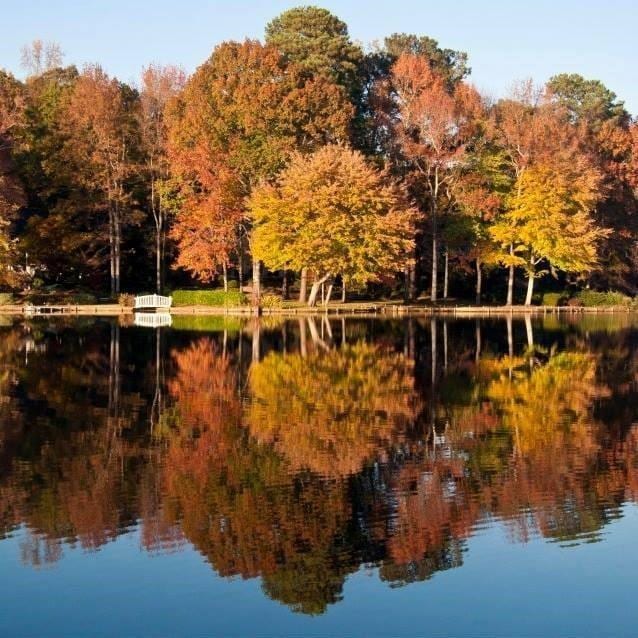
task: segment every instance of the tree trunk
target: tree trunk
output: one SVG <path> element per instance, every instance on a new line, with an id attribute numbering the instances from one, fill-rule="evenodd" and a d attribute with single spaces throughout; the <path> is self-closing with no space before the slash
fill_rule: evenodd
<path id="1" fill-rule="evenodd" d="M 324 304 L 327 307 L 330 301 L 331 297 L 333 291 L 334 283 L 335 282 L 331 281 L 328 286 Z"/>
<path id="2" fill-rule="evenodd" d="M 302 268 L 300 276 L 300 282 L 299 303 L 305 303 L 307 298 L 307 268 Z"/>
<path id="3" fill-rule="evenodd" d="M 282 280 L 282 299 L 286 300 L 288 297 L 288 283 L 287 270 L 284 266 Z"/>
<path id="4" fill-rule="evenodd" d="M 109 204 L 109 248 L 110 270 L 110 288 L 111 296 L 114 297 L 116 288 L 115 283 L 115 246 L 114 223 L 114 215 L 111 204 Z"/>
<path id="5" fill-rule="evenodd" d="M 531 269 L 529 272 L 528 279 L 527 291 L 526 295 L 525 304 L 527 306 L 531 306 L 532 302 L 532 298 L 534 285 L 534 273 Z"/>
<path id="6" fill-rule="evenodd" d="M 253 276 L 252 287 L 253 305 L 259 305 L 261 294 L 261 276 L 260 267 L 261 265 L 259 260 L 253 260 Z"/>
<path id="7" fill-rule="evenodd" d="M 162 293 L 161 270 L 162 252 L 161 231 L 161 227 L 156 226 L 156 291 L 158 295 Z"/>
<path id="8" fill-rule="evenodd" d="M 449 255 L 446 247 L 444 257 L 444 278 L 443 299 L 447 301 L 448 295 L 449 271 Z"/>
<path id="9" fill-rule="evenodd" d="M 507 299 L 506 306 L 512 306 L 513 304 L 514 277 L 515 272 L 514 265 L 510 263 L 509 269 L 508 282 L 507 295 Z M 510 243 L 510 254 L 513 258 L 514 252 L 513 245 Z"/>
<path id="10" fill-rule="evenodd" d="M 308 300 L 308 307 L 314 307 L 316 304 L 318 294 L 323 284 L 328 278 L 331 275 L 327 275 L 313 282 Z"/>
<path id="11" fill-rule="evenodd" d="M 438 242 L 435 219 L 433 215 L 433 225 L 432 248 L 432 270 L 431 293 L 431 302 L 436 304 L 437 298 L 437 290 L 438 268 Z"/>
<path id="12" fill-rule="evenodd" d="M 224 292 L 228 292 L 228 279 L 227 264 L 224 262 L 222 266 L 223 272 L 223 282 Z"/>
<path id="13" fill-rule="evenodd" d="M 479 258 L 476 259 L 476 305 L 481 305 L 482 287 L 482 272 L 481 263 Z"/>
<path id="14" fill-rule="evenodd" d="M 346 285 L 345 280 L 344 282 L 342 278 L 342 288 L 341 303 L 346 303 L 346 299 L 347 293 Z"/>
<path id="15" fill-rule="evenodd" d="M 238 241 L 238 277 L 239 293 L 243 292 L 244 280 L 244 263 L 243 240 L 240 234 Z"/>
<path id="16" fill-rule="evenodd" d="M 119 295 L 121 288 L 121 279 L 120 275 L 121 261 L 121 227 L 119 217 L 119 211 L 118 211 L 115 218 L 115 294 Z"/>

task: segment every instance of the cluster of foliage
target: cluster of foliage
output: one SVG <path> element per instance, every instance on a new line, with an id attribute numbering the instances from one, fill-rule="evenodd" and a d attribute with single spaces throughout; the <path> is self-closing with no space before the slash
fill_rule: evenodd
<path id="1" fill-rule="evenodd" d="M 44 281 L 106 288 L 116 297 L 122 288 L 165 288 L 165 264 L 172 265 L 171 285 L 222 282 L 226 291 L 232 278 L 242 287 L 249 268 L 255 300 L 261 295 L 262 264 L 282 280 L 285 297 L 290 276 L 300 277 L 300 299 L 315 302 L 321 284 L 364 288 L 372 282 L 401 283 L 409 300 L 427 290 L 432 301 L 449 296 L 450 281 L 462 295 L 469 291 L 468 274 L 474 270 L 476 300 L 480 303 L 485 275 L 498 286 L 501 267 L 507 274 L 506 303 L 513 304 L 517 272 L 527 277 L 526 303 L 532 303 L 535 280 L 549 273 L 564 285 L 634 293 L 638 288 L 638 247 L 635 224 L 638 199 L 638 126 L 615 95 L 601 83 L 575 74 L 557 74 L 543 88 L 524 81 L 507 97 L 494 102 L 483 97 L 469 82 L 468 57 L 426 36 L 393 34 L 367 52 L 351 40 L 345 23 L 325 9 L 309 6 L 289 9 L 266 25 L 264 41 L 222 42 L 190 78 L 177 67 L 152 65 L 144 69 L 138 87 L 123 83 L 93 63 L 80 70 L 63 66 L 59 46 L 36 41 L 22 53 L 29 75 L 22 83 L 6 72 L 0 72 L 0 266 L 6 285 L 18 287 L 34 266 Z"/>

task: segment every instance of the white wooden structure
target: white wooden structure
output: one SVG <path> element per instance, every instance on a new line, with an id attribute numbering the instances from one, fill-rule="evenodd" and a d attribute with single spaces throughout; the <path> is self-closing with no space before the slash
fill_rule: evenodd
<path id="1" fill-rule="evenodd" d="M 163 296 L 161 295 L 153 294 L 151 295 L 146 295 L 136 296 L 134 306 L 135 310 L 163 310 L 168 311 L 172 304 L 172 297 Z"/>
<path id="2" fill-rule="evenodd" d="M 134 314 L 134 323 L 136 326 L 152 328 L 168 327 L 172 325 L 172 318 L 170 314 L 166 312 L 154 313 L 138 312 Z"/>

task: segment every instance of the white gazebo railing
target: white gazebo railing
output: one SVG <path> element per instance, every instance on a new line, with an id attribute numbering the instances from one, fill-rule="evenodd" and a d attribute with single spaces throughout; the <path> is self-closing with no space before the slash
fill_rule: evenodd
<path id="1" fill-rule="evenodd" d="M 172 318 L 170 314 L 165 312 L 160 313 L 135 313 L 134 320 L 134 325 L 142 327 L 153 328 L 168 327 L 172 325 Z"/>
<path id="2" fill-rule="evenodd" d="M 135 309 L 170 309 L 172 302 L 172 297 L 163 296 L 161 295 L 154 294 L 150 295 L 146 295 L 136 296 L 134 306 Z"/>

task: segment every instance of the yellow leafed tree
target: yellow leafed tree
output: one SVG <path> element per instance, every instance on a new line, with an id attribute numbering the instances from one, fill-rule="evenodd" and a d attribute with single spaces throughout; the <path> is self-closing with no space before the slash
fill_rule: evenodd
<path id="1" fill-rule="evenodd" d="M 572 158 L 561 161 L 540 163 L 530 167 L 519 176 L 509 210 L 491 229 L 492 238 L 499 244 L 515 244 L 516 262 L 526 269 L 529 277 L 525 305 L 531 305 L 534 279 L 542 275 L 544 271 L 537 271 L 537 266 L 544 261 L 552 268 L 575 273 L 587 272 L 598 264 L 598 242 L 607 235 L 609 231 L 597 225 L 592 215 L 595 206 L 600 196 L 598 172 L 583 159 Z"/>
<path id="2" fill-rule="evenodd" d="M 314 305 L 320 285 L 339 274 L 345 282 L 361 285 L 378 279 L 381 274 L 402 271 L 410 257 L 414 245 L 413 228 L 415 212 L 399 189 L 385 179 L 384 175 L 367 164 L 362 154 L 340 145 L 327 145 L 309 156 L 295 155 L 274 186 L 268 185 L 257 189 L 250 199 L 249 208 L 254 224 L 252 247 L 254 255 L 273 270 L 285 268 L 300 271 L 306 267 L 314 278 L 308 305 Z"/>

